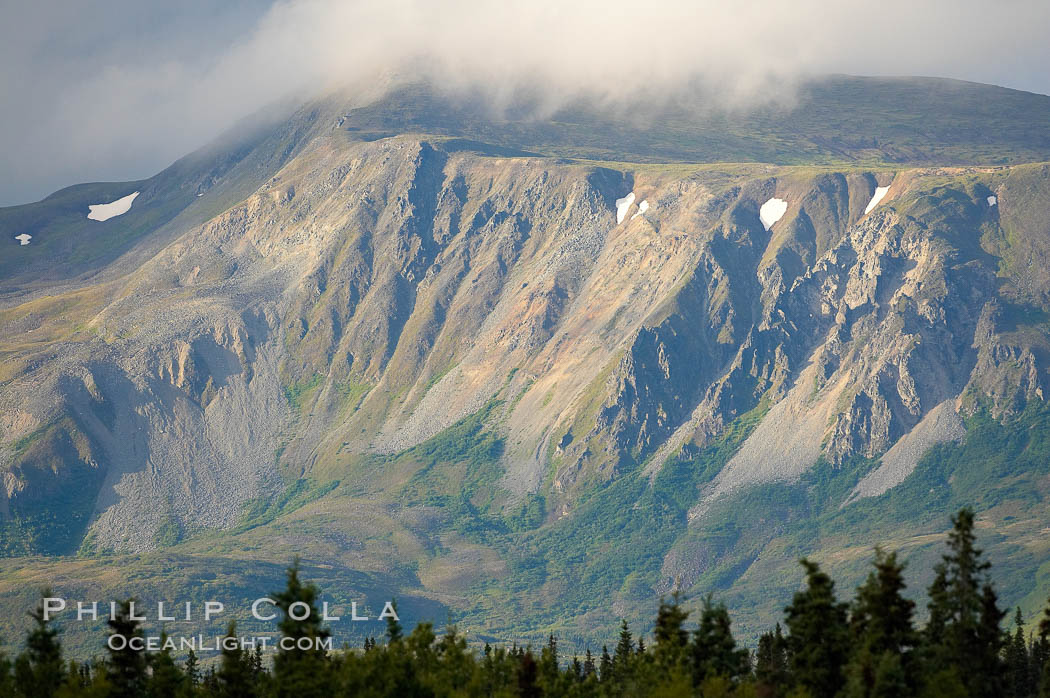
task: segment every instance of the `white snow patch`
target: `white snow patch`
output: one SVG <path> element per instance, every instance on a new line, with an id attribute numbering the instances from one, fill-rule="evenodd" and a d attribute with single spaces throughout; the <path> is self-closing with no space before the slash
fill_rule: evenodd
<path id="1" fill-rule="evenodd" d="M 771 198 L 762 205 L 759 212 L 760 221 L 767 232 L 773 225 L 782 218 L 787 209 L 787 201 L 777 198 Z"/>
<path id="2" fill-rule="evenodd" d="M 19 241 L 21 246 L 25 246 L 29 244 L 32 237 L 31 235 L 24 233 L 14 237 L 14 239 Z"/>
<path id="3" fill-rule="evenodd" d="M 635 195 L 633 191 L 626 196 L 616 200 L 617 216 L 617 224 L 621 224 L 628 210 L 635 200 Z"/>
<path id="4" fill-rule="evenodd" d="M 638 210 L 631 218 L 632 220 L 637 217 L 645 213 L 649 208 L 649 204 L 647 200 L 643 200 L 639 203 Z"/>
<path id="5" fill-rule="evenodd" d="M 870 201 L 865 208 L 864 213 L 866 215 L 878 205 L 891 187 L 887 186 L 885 187 L 876 187 L 875 191 Z"/>
<path id="6" fill-rule="evenodd" d="M 131 194 L 109 203 L 101 204 L 89 205 L 89 210 L 88 219 L 99 221 L 104 221 L 123 214 L 130 210 L 133 202 L 140 192 L 136 191 Z"/>
<path id="7" fill-rule="evenodd" d="M 987 197 L 987 202 L 989 206 L 989 207 L 993 207 L 997 205 L 997 198 L 995 195 L 991 195 Z"/>

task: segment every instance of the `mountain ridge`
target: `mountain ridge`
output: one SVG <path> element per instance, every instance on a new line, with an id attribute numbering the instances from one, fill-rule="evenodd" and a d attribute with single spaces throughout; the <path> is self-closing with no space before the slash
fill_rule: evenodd
<path id="1" fill-rule="evenodd" d="M 334 106 L 308 108 L 241 161 L 271 163 L 216 187 L 228 198 L 257 180 L 250 194 L 217 214 L 138 242 L 105 272 L 9 295 L 0 315 L 0 446 L 6 495 L 0 502 L 5 555 L 54 554 L 115 560 L 137 569 L 136 556 L 224 559 L 235 577 L 265 548 L 378 577 L 422 602 L 438 602 L 482 633 L 539 633 L 541 628 L 606 628 L 672 589 L 721 589 L 743 604 L 798 552 L 840 554 L 873 526 L 872 503 L 912 497 L 915 484 L 953 465 L 922 466 L 940 453 L 968 463 L 971 432 L 1033 440 L 1045 427 L 1050 281 L 1043 266 L 1050 230 L 1038 212 L 1050 198 L 1050 167 L 1045 163 L 948 167 L 591 162 L 468 140 L 463 133 L 361 137 Z M 1039 486 L 1019 497 L 1008 481 L 989 475 L 990 518 L 1003 506 L 1038 521 Z M 947 421 L 893 456 L 891 489 L 858 499 L 889 453 L 928 419 Z M 928 541 L 935 512 L 896 510 L 881 532 Z M 787 202 L 784 215 L 767 229 L 758 209 L 774 197 Z M 1028 540 L 1019 570 L 1043 569 L 1039 543 Z M 1017 576 L 1010 602 L 1046 588 Z M 1042 466 L 1022 459 L 1026 469 L 1008 476 L 1042 482 Z M 1005 537 L 992 551 L 1015 560 L 1019 544 Z M 619 224 L 616 199 L 637 195 Z M 890 187 L 877 207 L 865 214 L 877 187 Z M 26 563 L 54 570 L 77 559 Z M 598 594 L 599 579 L 616 580 L 613 594 Z M 289 157 L 266 155 L 276 137 Z M 848 534 L 820 528 L 849 520 Z"/>

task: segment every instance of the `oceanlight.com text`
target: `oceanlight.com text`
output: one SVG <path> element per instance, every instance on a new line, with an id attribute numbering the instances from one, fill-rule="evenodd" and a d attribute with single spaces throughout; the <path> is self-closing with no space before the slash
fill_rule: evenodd
<path id="1" fill-rule="evenodd" d="M 275 638 L 267 636 L 207 636 L 202 635 L 188 636 L 163 636 L 157 635 L 128 637 L 120 633 L 108 636 L 107 645 L 111 651 L 121 651 L 129 648 L 134 651 L 146 651 L 155 652 L 164 651 L 183 652 L 191 650 L 195 652 L 222 651 L 252 651 L 258 648 L 264 652 L 274 648 L 286 651 L 297 649 L 301 651 L 332 651 L 334 647 L 332 637 L 283 637 Z"/>

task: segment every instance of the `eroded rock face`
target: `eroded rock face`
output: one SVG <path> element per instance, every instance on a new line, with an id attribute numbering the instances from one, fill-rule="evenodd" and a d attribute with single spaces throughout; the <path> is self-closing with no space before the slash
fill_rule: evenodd
<path id="1" fill-rule="evenodd" d="M 942 404 L 963 412 L 980 402 L 1001 416 L 1044 394 L 1046 339 L 1029 316 L 1044 311 L 1029 267 L 999 263 L 1024 221 L 1004 224 L 1014 190 L 1050 200 L 1047 173 L 977 172 L 962 173 L 938 172 L 816 174 L 757 166 L 725 172 L 651 168 L 630 172 L 535 158 L 494 158 L 409 136 L 354 143 L 333 136 L 316 140 L 241 203 L 175 237 L 148 260 L 101 283 L 62 290 L 50 306 L 13 303 L 5 312 L 6 372 L 0 390 L 4 495 L 0 516 L 21 518 L 50 510 L 41 493 L 66 487 L 75 471 L 88 515 L 48 551 L 75 549 L 85 537 L 95 547 L 144 551 L 159 544 L 158 532 L 232 526 L 249 501 L 271 497 L 292 477 L 336 471 L 357 454 L 398 453 L 430 438 L 497 398 L 488 427 L 504 437 L 500 498 L 509 503 L 540 489 L 550 498 L 549 512 L 569 512 L 583 489 L 643 464 L 655 472 L 667 460 L 697 451 L 742 415 L 762 404 L 765 418 L 707 490 L 696 493 L 697 508 L 741 486 L 796 477 L 822 457 L 833 464 L 882 455 Z M 775 196 L 789 202 L 786 214 L 767 231 L 758 218 L 760 204 Z M 52 468 L 29 448 L 35 438 L 60 454 Z M 633 204 L 617 224 L 615 201 L 632 192 L 648 209 Z M 891 187 L 881 205 L 864 215 L 876 186 Z M 32 331 L 47 340 L 15 347 L 16 337 Z M 999 206 L 980 205 L 994 184 Z"/>

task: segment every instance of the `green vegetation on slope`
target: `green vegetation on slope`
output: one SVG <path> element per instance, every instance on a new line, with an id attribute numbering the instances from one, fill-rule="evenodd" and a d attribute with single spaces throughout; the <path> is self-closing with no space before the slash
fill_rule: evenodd
<path id="1" fill-rule="evenodd" d="M 55 555 L 72 554 L 79 546 L 94 509 L 94 494 L 101 485 L 103 473 L 99 466 L 95 445 L 70 417 L 65 417 L 42 427 L 13 444 L 13 457 L 9 465 L 10 473 L 5 515 L 0 518 L 0 555 L 22 555 L 36 553 Z"/>
<path id="2" fill-rule="evenodd" d="M 699 698 L 774 696 L 837 698 L 957 696 L 961 698 L 1038 698 L 1050 692 L 1050 606 L 1046 607 L 1038 633 L 1026 634 L 1022 613 L 1016 613 L 1012 636 L 1002 630 L 1005 617 L 986 560 L 976 542 L 974 512 L 964 508 L 954 516 L 943 559 L 934 567 L 925 628 L 916 626 L 916 604 L 906 597 L 905 566 L 894 553 L 877 548 L 868 574 L 850 602 L 840 600 L 835 581 L 817 563 L 802 558 L 806 579 L 783 611 L 783 624 L 764 631 L 754 650 L 738 645 L 727 608 L 710 595 L 703 597 L 694 629 L 679 594 L 660 601 L 651 633 L 634 634 L 626 621 L 604 639 L 601 652 L 576 652 L 570 661 L 554 633 L 542 645 L 472 648 L 454 624 L 438 637 L 431 623 L 415 619 L 408 635 L 397 607 L 383 609 L 384 643 L 374 634 L 365 638 L 360 649 L 345 645 L 338 651 L 321 612 L 321 589 L 303 581 L 298 560 L 287 571 L 284 589 L 271 595 L 278 610 L 278 634 L 268 631 L 269 646 L 241 644 L 245 631 L 231 622 L 219 657 L 200 656 L 191 648 L 184 656 L 177 641 L 148 647 L 132 642 L 156 631 L 132 615 L 131 601 L 124 601 L 108 621 L 105 658 L 67 665 L 55 620 L 46 615 L 43 601 L 33 614 L 24 649 L 13 662 L 0 653 L 0 693 L 21 696 L 175 696 L 310 697 L 333 696 L 573 696 L 584 698 L 623 696 L 695 696 Z"/>
<path id="3" fill-rule="evenodd" d="M 701 487 L 721 469 L 765 413 L 765 404 L 736 420 L 724 436 L 689 460 L 671 460 L 652 480 L 639 468 L 589 491 L 571 514 L 534 531 L 503 540 L 503 547 L 510 558 L 511 575 L 495 585 L 469 614 L 493 615 L 492 624 L 507 632 L 524 629 L 519 620 L 525 607 L 529 607 L 529 624 L 536 626 L 570 627 L 589 611 L 608 607 L 611 590 L 616 598 L 638 599 L 630 588 L 641 587 L 651 597 L 665 553 L 686 528 L 688 511 Z M 546 597 L 542 605 L 531 603 L 548 583 L 559 590 L 559 595 Z M 614 594 L 622 584 L 624 594 Z"/>

